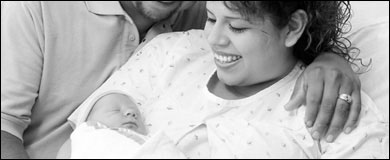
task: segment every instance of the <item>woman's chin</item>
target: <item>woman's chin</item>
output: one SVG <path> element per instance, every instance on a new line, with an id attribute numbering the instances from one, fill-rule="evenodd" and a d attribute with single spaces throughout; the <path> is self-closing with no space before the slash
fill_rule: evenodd
<path id="1" fill-rule="evenodd" d="M 235 78 L 234 76 L 229 76 L 231 77 L 227 76 L 218 75 L 218 79 L 224 84 L 228 86 L 238 86 L 239 84 L 239 83 Z"/>

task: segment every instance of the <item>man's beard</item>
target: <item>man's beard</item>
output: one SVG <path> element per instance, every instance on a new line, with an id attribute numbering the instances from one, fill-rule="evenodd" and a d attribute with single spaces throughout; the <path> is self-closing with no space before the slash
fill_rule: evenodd
<path id="1" fill-rule="evenodd" d="M 153 13 L 149 7 L 149 9 L 145 7 L 143 3 L 139 1 L 137 1 L 136 3 L 135 1 L 135 6 L 140 14 L 146 18 L 154 22 L 158 22 L 169 18 L 174 14 L 176 13 L 177 8 L 171 11 L 171 12 L 164 15 L 158 14 Z"/>

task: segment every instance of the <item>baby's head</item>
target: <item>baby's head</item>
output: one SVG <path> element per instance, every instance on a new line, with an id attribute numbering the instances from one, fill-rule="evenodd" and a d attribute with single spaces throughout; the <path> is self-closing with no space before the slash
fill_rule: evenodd
<path id="1" fill-rule="evenodd" d="M 348 52 L 350 48 L 348 40 L 342 41 L 343 28 L 350 16 L 350 6 L 347 2 L 333 1 L 227 1 L 207 1 L 208 20 L 205 27 L 205 31 L 210 45 L 215 55 L 215 59 L 218 70 L 218 77 L 228 85 L 237 86 L 246 86 L 274 80 L 280 78 L 291 70 L 297 60 L 302 61 L 307 64 L 311 63 L 319 54 L 326 52 L 331 52 L 350 59 Z"/>
<path id="2" fill-rule="evenodd" d="M 128 96 L 121 94 L 108 94 L 99 99 L 94 105 L 91 110 L 87 118 L 87 121 L 92 121 L 101 123 L 111 128 L 124 128 L 131 129 L 141 134 L 146 134 L 146 129 L 143 123 L 143 120 L 137 106 Z"/>

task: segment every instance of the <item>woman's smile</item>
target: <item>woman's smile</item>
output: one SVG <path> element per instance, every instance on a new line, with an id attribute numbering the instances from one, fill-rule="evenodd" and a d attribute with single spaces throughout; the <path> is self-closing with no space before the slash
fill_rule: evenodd
<path id="1" fill-rule="evenodd" d="M 222 52 L 216 51 L 214 51 L 214 59 L 217 66 L 221 68 L 225 68 L 232 67 L 239 62 L 242 58 L 242 56 L 238 55 L 230 54 Z"/>

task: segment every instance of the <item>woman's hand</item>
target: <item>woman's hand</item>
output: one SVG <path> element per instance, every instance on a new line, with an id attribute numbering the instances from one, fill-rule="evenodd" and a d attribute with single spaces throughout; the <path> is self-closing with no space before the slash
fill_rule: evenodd
<path id="1" fill-rule="evenodd" d="M 311 131 L 312 137 L 317 140 L 321 137 L 324 137 L 327 142 L 333 142 L 339 134 L 343 131 L 348 134 L 356 127 L 361 108 L 361 104 L 360 81 L 357 75 L 355 74 L 350 65 L 345 59 L 335 54 L 329 53 L 325 53 L 317 57 L 314 62 L 309 65 L 297 81 L 292 95 L 290 101 L 286 106 L 286 110 L 291 110 L 296 109 L 303 105 L 306 105 L 305 123 L 308 128 L 313 127 Z M 352 101 L 350 104 L 346 101 L 338 98 L 340 94 L 347 94 L 352 96 Z"/>

